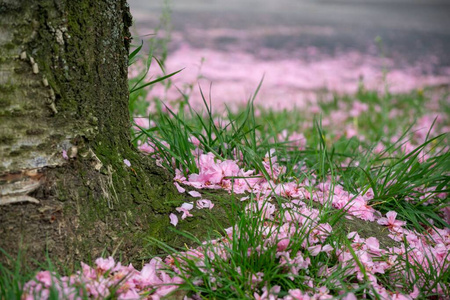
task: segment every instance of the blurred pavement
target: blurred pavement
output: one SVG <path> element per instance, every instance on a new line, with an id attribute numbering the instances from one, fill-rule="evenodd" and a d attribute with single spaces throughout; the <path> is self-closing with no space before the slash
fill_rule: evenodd
<path id="1" fill-rule="evenodd" d="M 197 82 L 199 67 L 206 83 L 201 83 L 203 88 L 209 86 L 210 81 L 214 83 L 213 99 L 219 103 L 233 99 L 242 104 L 256 87 L 261 77 L 265 74 L 263 87 L 258 98 L 265 104 L 287 108 L 293 105 L 302 106 L 316 101 L 318 91 L 326 90 L 341 93 L 353 93 L 357 88 L 359 80 L 363 77 L 365 86 L 370 89 L 382 89 L 384 85 L 384 69 L 389 70 L 386 79 L 391 92 L 406 92 L 428 86 L 450 86 L 450 0 L 217 0 L 174 0 L 169 2 L 172 10 L 171 20 L 173 29 L 167 65 L 169 72 L 185 68 L 175 79 L 179 87 Z M 159 22 L 164 0 L 129 0 L 138 35 L 151 34 Z M 179 93 L 175 90 L 171 97 L 176 98 Z M 381 43 L 374 43 L 378 36 Z M 199 98 L 198 92 L 192 99 Z"/>
<path id="2" fill-rule="evenodd" d="M 292 51 L 299 47 L 317 47 L 322 51 L 329 53 L 348 50 L 373 51 L 374 38 L 381 36 L 386 50 L 386 54 L 407 63 L 425 57 L 434 56 L 438 58 L 441 65 L 450 65 L 450 0 L 277 0 L 175 0 L 170 2 L 173 10 L 172 20 L 175 31 L 183 32 L 190 43 L 197 47 L 223 47 L 240 41 L 229 36 L 222 38 L 218 37 L 213 41 L 205 39 L 194 40 L 189 31 L 195 29 L 206 29 L 210 30 L 223 28 L 241 31 L 260 29 L 266 30 L 268 34 L 251 36 L 252 46 L 245 49 L 250 51 L 256 47 L 278 48 L 287 51 Z M 130 5 L 138 28 L 150 28 L 156 25 L 163 4 L 163 0 L 129 0 Z M 291 29 L 280 34 L 276 29 L 281 27 Z"/>

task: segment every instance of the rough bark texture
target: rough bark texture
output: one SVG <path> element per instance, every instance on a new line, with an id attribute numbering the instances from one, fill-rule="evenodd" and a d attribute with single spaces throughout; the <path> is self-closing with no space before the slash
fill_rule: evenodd
<path id="1" fill-rule="evenodd" d="M 0 188 L 0 246 L 15 258 L 20 250 L 25 258 L 44 261 L 46 250 L 52 259 L 71 269 L 78 260 L 89 261 L 103 252 L 121 254 L 125 261 L 138 261 L 157 251 L 155 246 L 148 246 L 147 238 L 152 237 L 168 242 L 173 246 L 181 246 L 186 242 L 170 229 L 168 214 L 186 200 L 176 191 L 168 174 L 133 149 L 130 143 L 128 105 L 127 64 L 131 17 L 125 0 L 104 0 L 100 1 L 82 0 L 0 0 Z M 196 212 L 199 217 L 180 224 L 178 229 L 203 233 L 212 228 L 215 223 L 207 212 Z M 227 219 L 223 209 L 216 210 L 218 221 Z M 124 164 L 123 159 L 131 161 L 131 169 Z M 0 263 L 8 260 L 0 252 Z M 63 158 L 63 151 L 67 151 L 68 160 Z"/>

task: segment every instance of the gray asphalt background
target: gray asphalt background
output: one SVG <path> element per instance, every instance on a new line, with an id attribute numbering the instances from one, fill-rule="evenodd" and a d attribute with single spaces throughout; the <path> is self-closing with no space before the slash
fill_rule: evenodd
<path id="1" fill-rule="evenodd" d="M 426 72 L 437 74 L 450 66 L 450 0 L 285 0 L 175 0 L 170 2 L 172 10 L 172 23 L 175 32 L 181 33 L 187 43 L 194 47 L 206 47 L 224 49 L 234 46 L 258 55 L 260 48 L 279 50 L 280 55 L 290 55 L 300 48 L 315 47 L 325 54 L 336 55 L 352 50 L 378 55 L 374 40 L 377 36 L 382 38 L 386 56 L 393 58 L 398 67 L 421 61 L 425 63 L 429 60 L 429 67 Z M 158 22 L 163 4 L 163 0 L 128 0 L 139 32 L 143 34 L 150 32 Z M 230 29 L 241 32 L 264 28 L 268 34 L 249 36 L 244 44 L 241 39 L 230 36 L 220 37 L 200 37 L 197 30 Z M 296 28 L 300 30 L 281 34 L 267 29 L 281 27 Z"/>

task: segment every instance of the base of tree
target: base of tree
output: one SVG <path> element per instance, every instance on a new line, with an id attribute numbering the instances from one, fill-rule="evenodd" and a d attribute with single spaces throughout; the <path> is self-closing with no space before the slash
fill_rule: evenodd
<path id="1" fill-rule="evenodd" d="M 177 233 L 170 223 L 169 215 L 184 202 L 195 201 L 191 197 L 180 194 L 176 189 L 169 174 L 149 159 L 133 151 L 129 151 L 132 167 L 127 167 L 121 159 L 115 161 L 110 159 L 108 164 L 100 163 L 94 156 L 74 159 L 69 162 L 67 166 L 42 170 L 42 185 L 30 195 L 40 203 L 25 202 L 0 206 L 0 247 L 15 258 L 20 251 L 24 265 L 36 267 L 36 262 L 45 262 L 47 256 L 60 267 L 71 270 L 81 261 L 89 262 L 105 253 L 119 255 L 124 263 L 130 262 L 137 266 L 146 261 L 153 255 L 160 254 L 161 250 L 150 238 L 156 239 L 175 248 L 181 248 L 185 245 L 193 245 L 193 240 Z M 231 198 L 225 191 L 208 191 L 209 197 L 216 205 L 213 210 L 193 210 L 194 217 L 181 220 L 176 229 L 194 234 L 198 238 L 205 239 L 208 233 L 230 225 L 229 217 Z M 9 265 L 15 264 L 2 255 L 0 261 Z"/>

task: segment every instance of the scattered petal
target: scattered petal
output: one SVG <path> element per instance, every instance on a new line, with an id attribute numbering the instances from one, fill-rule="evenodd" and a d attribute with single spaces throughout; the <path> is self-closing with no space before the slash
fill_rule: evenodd
<path id="1" fill-rule="evenodd" d="M 328 245 L 323 246 L 321 251 L 324 252 L 328 253 L 332 251 L 334 249 L 331 245 L 327 244 Z"/>
<path id="2" fill-rule="evenodd" d="M 181 218 L 182 218 L 183 221 L 186 217 L 192 217 L 193 215 L 188 211 L 191 210 L 193 208 L 193 204 L 185 203 L 180 207 L 179 207 L 175 209 L 179 212 L 182 212 L 183 214 Z"/>
<path id="3" fill-rule="evenodd" d="M 130 162 L 128 159 L 124 159 L 123 161 L 126 166 L 131 167 L 131 163 Z"/>
<path id="4" fill-rule="evenodd" d="M 174 184 L 176 187 L 179 193 L 184 193 L 185 191 L 186 190 L 182 187 L 176 182 Z"/>
<path id="5" fill-rule="evenodd" d="M 349 293 L 343 297 L 342 300 L 357 300 L 357 298 L 353 293 Z"/>
<path id="6" fill-rule="evenodd" d="M 310 252 L 311 256 L 316 256 L 320 253 L 322 249 L 322 245 L 316 245 L 314 246 L 308 247 L 308 251 Z"/>
<path id="7" fill-rule="evenodd" d="M 181 206 L 181 208 L 185 209 L 189 211 L 189 210 L 193 209 L 194 206 L 192 202 L 188 202 L 190 203 L 183 203 Z"/>
<path id="8" fill-rule="evenodd" d="M 178 222 L 178 218 L 175 214 L 171 213 L 169 216 L 170 220 L 170 224 L 175 225 L 173 226 L 177 226 Z"/>
<path id="9" fill-rule="evenodd" d="M 196 197 L 200 198 L 202 197 L 200 193 L 196 191 L 190 191 L 188 192 L 192 197 Z"/>
<path id="10" fill-rule="evenodd" d="M 212 209 L 214 206 L 214 205 L 210 200 L 206 199 L 201 199 L 196 202 L 197 206 L 197 208 L 201 209 L 206 208 Z"/>

